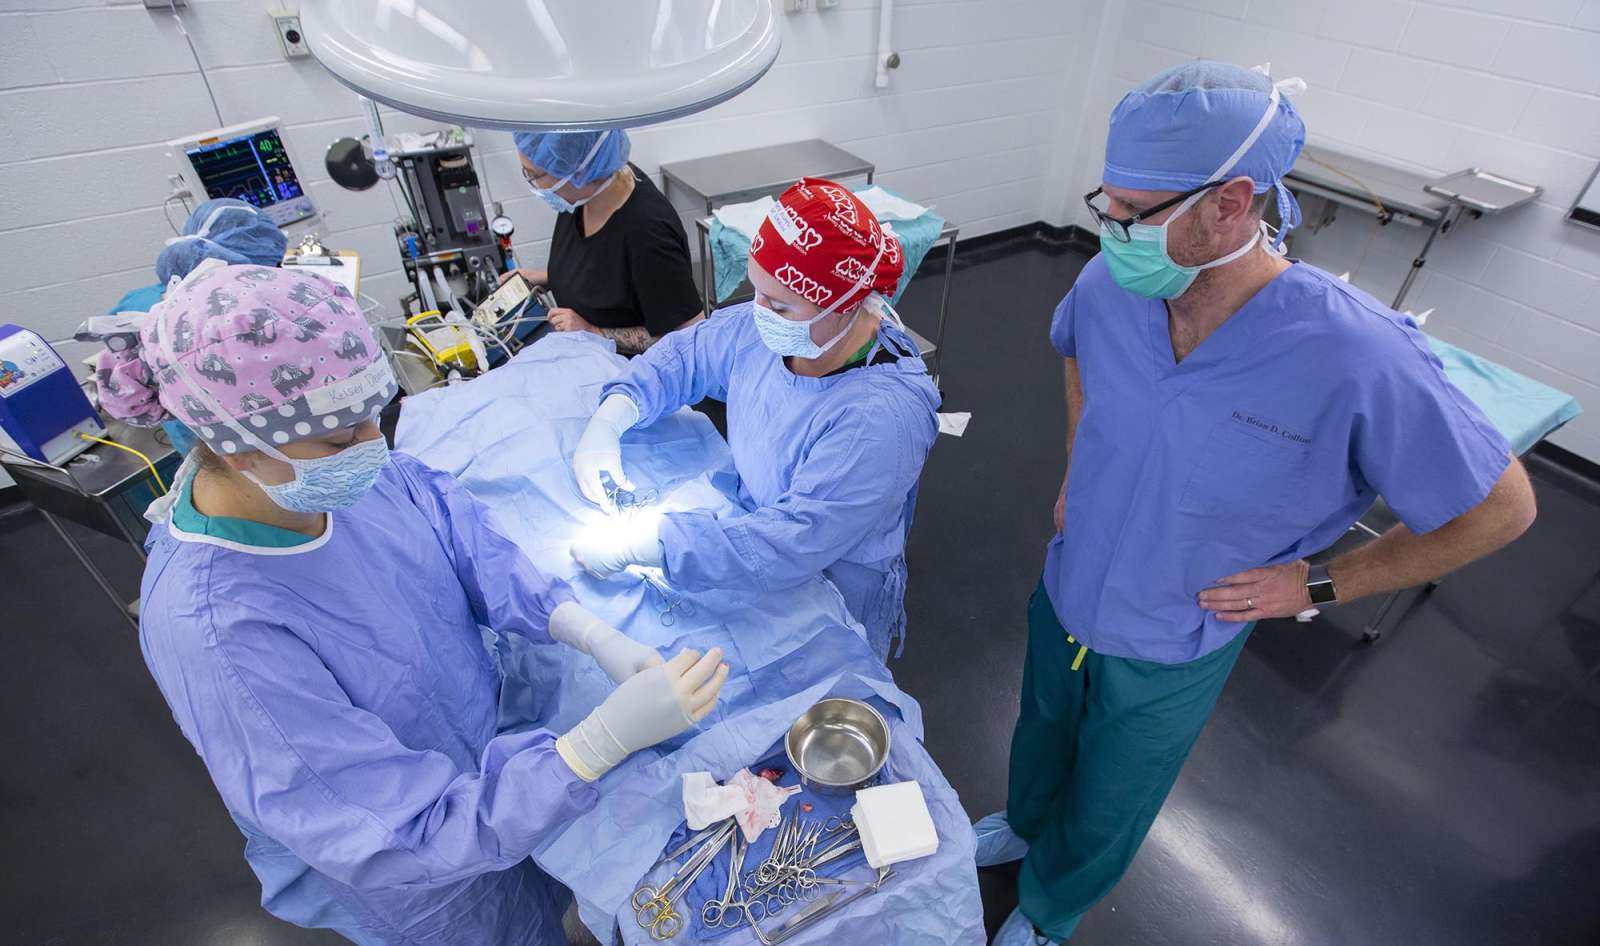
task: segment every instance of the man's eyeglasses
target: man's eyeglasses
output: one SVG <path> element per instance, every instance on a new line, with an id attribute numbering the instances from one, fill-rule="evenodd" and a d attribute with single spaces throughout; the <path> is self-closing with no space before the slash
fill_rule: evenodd
<path id="1" fill-rule="evenodd" d="M 1194 195 L 1226 183 L 1226 181 L 1213 181 L 1177 195 L 1169 199 L 1126 218 L 1114 217 L 1095 205 L 1095 200 L 1105 194 L 1103 188 L 1098 188 L 1084 195 L 1085 205 L 1098 222 L 1102 229 L 1119 242 L 1128 243 L 1131 239 L 1129 227 L 1160 213 Z"/>

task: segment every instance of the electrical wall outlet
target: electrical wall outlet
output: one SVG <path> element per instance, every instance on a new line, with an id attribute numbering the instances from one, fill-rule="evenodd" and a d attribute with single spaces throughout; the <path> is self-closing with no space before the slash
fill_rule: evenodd
<path id="1" fill-rule="evenodd" d="M 299 16 L 294 14 L 274 14 L 273 18 L 286 58 L 299 58 L 311 55 L 302 30 Z"/>
<path id="2" fill-rule="evenodd" d="M 815 0 L 818 11 L 834 9 L 839 6 L 840 0 Z"/>
<path id="3" fill-rule="evenodd" d="M 809 0 L 785 0 L 784 6 L 786 13 L 797 13 L 805 11 L 807 8 Z"/>
<path id="4" fill-rule="evenodd" d="M 145 8 L 156 10 L 170 10 L 186 8 L 188 5 L 186 0 L 143 0 Z"/>

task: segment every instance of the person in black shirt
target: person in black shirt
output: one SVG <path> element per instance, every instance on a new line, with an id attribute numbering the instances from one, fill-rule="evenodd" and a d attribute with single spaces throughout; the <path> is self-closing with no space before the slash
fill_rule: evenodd
<path id="1" fill-rule="evenodd" d="M 523 171 L 531 190 L 558 212 L 546 270 L 519 269 L 530 282 L 550 288 L 559 306 L 550 312 L 551 327 L 560 331 L 589 331 L 614 340 L 620 353 L 639 354 L 666 333 L 703 319 L 703 305 L 694 283 L 686 234 L 674 208 L 653 182 L 627 160 L 631 146 L 624 130 L 598 132 L 518 133 L 515 137 Z"/>

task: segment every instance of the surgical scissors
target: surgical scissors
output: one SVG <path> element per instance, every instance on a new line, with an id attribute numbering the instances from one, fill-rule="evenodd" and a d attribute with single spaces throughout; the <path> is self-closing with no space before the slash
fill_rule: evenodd
<path id="1" fill-rule="evenodd" d="M 823 821 L 823 831 L 827 834 L 832 834 L 841 831 L 847 831 L 854 830 L 855 826 L 852 820 L 848 818 L 839 816 L 830 816 Z"/>
<path id="2" fill-rule="evenodd" d="M 733 839 L 733 844 L 730 854 L 728 879 L 723 896 L 720 900 L 714 899 L 706 901 L 702 909 L 701 918 L 706 925 L 714 928 L 725 926 L 729 928 L 738 926 L 740 922 L 739 913 L 740 903 L 734 900 L 734 895 L 737 891 L 745 853 L 748 851 L 748 845 L 742 844 L 740 835 L 736 832 Z M 731 914 L 733 920 L 732 924 L 725 923 Z"/>
<path id="3" fill-rule="evenodd" d="M 669 861 L 673 861 L 720 831 L 725 830 L 734 819 L 728 818 L 714 824 L 691 836 L 677 848 L 666 854 L 656 862 L 656 866 Z"/>
<path id="4" fill-rule="evenodd" d="M 648 930 L 654 939 L 663 940 L 676 936 L 683 926 L 682 918 L 675 910 L 676 905 L 713 860 L 734 832 L 735 824 L 729 819 L 683 867 L 658 888 L 644 885 L 635 891 L 631 901 L 636 910 L 636 919 L 641 928 Z"/>

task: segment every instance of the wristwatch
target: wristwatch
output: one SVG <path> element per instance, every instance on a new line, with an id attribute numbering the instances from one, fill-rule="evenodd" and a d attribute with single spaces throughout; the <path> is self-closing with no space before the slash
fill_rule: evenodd
<path id="1" fill-rule="evenodd" d="M 1310 601 L 1317 607 L 1329 607 L 1339 604 L 1337 591 L 1335 584 L 1329 573 L 1327 564 L 1310 565 L 1306 586 Z"/>

